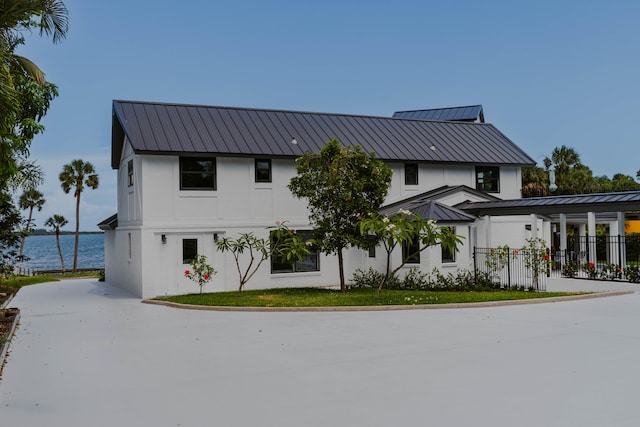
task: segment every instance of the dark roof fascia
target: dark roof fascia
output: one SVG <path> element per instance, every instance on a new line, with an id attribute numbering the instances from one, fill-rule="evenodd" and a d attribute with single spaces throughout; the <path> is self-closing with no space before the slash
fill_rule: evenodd
<path id="1" fill-rule="evenodd" d="M 118 224 L 117 217 L 117 213 L 113 215 L 102 221 L 98 224 L 97 225 L 100 229 L 105 230 L 112 230 L 116 228 Z"/>

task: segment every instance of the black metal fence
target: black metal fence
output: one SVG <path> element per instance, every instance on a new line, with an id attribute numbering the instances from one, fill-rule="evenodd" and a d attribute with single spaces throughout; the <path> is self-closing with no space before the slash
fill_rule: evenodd
<path id="1" fill-rule="evenodd" d="M 530 290 L 546 291 L 546 278 L 549 273 L 549 267 L 551 263 L 551 257 L 548 251 L 535 251 L 511 248 L 504 246 L 496 248 L 474 248 L 474 268 L 476 272 L 481 272 L 489 276 L 495 283 L 499 283 L 504 288 L 522 288 Z"/>
<path id="2" fill-rule="evenodd" d="M 575 239 L 568 240 L 569 249 L 565 250 L 555 249 L 551 252 L 552 265 L 551 274 L 564 277 L 577 277 L 609 280 L 628 279 L 630 271 L 637 270 L 640 265 L 640 234 L 629 234 L 625 236 L 581 236 Z"/>

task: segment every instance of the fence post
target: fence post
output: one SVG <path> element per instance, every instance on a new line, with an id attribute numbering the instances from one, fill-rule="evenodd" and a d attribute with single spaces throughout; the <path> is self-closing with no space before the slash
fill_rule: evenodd
<path id="1" fill-rule="evenodd" d="M 508 287 L 510 290 L 511 286 L 511 251 L 509 247 L 507 247 L 507 262 L 508 282 Z"/>
<path id="2" fill-rule="evenodd" d="M 477 287 L 478 282 L 477 279 L 477 261 L 476 252 L 477 248 L 478 247 L 474 246 L 473 251 L 474 273 L 474 283 Z"/>

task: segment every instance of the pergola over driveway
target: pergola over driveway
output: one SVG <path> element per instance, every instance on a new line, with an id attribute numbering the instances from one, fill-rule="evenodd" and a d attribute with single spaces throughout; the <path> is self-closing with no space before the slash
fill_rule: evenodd
<path id="1" fill-rule="evenodd" d="M 480 216 L 531 215 L 532 237 L 537 237 L 537 225 L 538 217 L 546 217 L 551 223 L 560 223 L 560 251 L 567 251 L 567 223 L 578 224 L 580 228 L 579 235 L 584 236 L 588 227 L 591 237 L 595 237 L 596 219 L 596 214 L 601 222 L 609 222 L 615 225 L 616 232 L 612 227 L 611 234 L 625 236 L 624 219 L 640 212 L 640 191 L 552 196 L 529 198 L 480 202 L 465 202 L 454 206 L 470 214 Z M 595 263 L 596 259 L 595 239 L 589 239 L 588 252 L 589 261 Z M 623 248 L 617 256 L 620 265 L 627 264 Z"/>

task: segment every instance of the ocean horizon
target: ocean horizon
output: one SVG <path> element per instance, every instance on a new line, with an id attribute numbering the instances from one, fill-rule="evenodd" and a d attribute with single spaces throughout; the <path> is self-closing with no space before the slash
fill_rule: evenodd
<path id="1" fill-rule="evenodd" d="M 55 235 L 31 235 L 26 237 L 23 254 L 27 259 L 19 263 L 19 268 L 26 268 L 34 270 L 44 270 L 61 269 L 61 265 L 59 253 L 57 248 Z M 104 236 L 101 232 L 97 234 L 79 234 L 78 260 L 77 268 L 104 268 Z M 71 270 L 73 267 L 73 258 L 75 234 L 60 235 L 60 244 L 63 255 L 65 266 L 65 270 Z"/>

